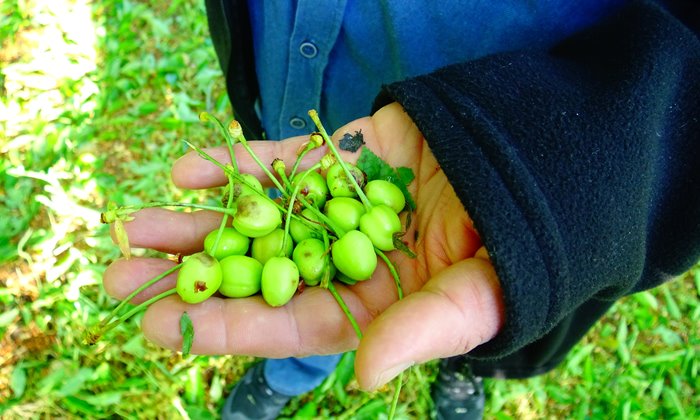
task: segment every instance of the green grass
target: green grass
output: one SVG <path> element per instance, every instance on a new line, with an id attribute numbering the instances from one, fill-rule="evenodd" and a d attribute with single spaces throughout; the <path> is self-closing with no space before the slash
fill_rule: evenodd
<path id="1" fill-rule="evenodd" d="M 222 77 L 208 35 L 202 1 L 182 0 L 151 7 L 148 2 L 108 0 L 100 2 L 15 0 L 0 3 L 0 155 L 0 417 L 5 418 L 101 418 L 115 416 L 134 418 L 215 418 L 223 396 L 254 360 L 249 357 L 184 357 L 155 347 L 140 336 L 137 318 L 117 328 L 94 348 L 82 345 L 83 330 L 106 314 L 116 303 L 101 290 L 101 276 L 107 264 L 119 255 L 98 219 L 108 200 L 129 204 L 153 199 L 206 201 L 212 199 L 207 193 L 179 191 L 169 180 L 169 164 L 184 152 L 182 138 L 204 145 L 218 142 L 218 134 L 196 120 L 198 112 L 205 109 L 225 119 L 230 114 Z M 624 299 L 604 318 L 553 373 L 521 381 L 487 380 L 487 417 L 499 419 L 556 418 L 699 418 L 700 266 L 684 277 L 661 288 Z M 393 385 L 371 395 L 360 391 L 352 378 L 352 355 L 348 355 L 335 373 L 313 393 L 293 400 L 283 413 L 286 417 L 368 419 L 385 417 Z M 436 363 L 425 364 L 406 376 L 397 418 L 423 419 L 430 410 L 429 385 L 436 373 Z"/>

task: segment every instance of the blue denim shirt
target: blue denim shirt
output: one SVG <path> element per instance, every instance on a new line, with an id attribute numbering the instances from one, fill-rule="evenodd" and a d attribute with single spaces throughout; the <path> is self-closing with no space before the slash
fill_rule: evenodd
<path id="1" fill-rule="evenodd" d="M 252 0 L 249 5 L 253 34 L 256 69 L 260 87 L 259 114 L 268 138 L 277 139 L 308 133 L 313 130 L 306 112 L 313 107 L 318 110 L 329 133 L 352 120 L 369 114 L 373 100 L 381 85 L 430 72 L 444 66 L 477 58 L 494 53 L 524 48 L 547 47 L 598 20 L 624 0 L 512 0 L 494 1 L 472 0 L 411 1 L 317 0 L 265 1 Z"/>

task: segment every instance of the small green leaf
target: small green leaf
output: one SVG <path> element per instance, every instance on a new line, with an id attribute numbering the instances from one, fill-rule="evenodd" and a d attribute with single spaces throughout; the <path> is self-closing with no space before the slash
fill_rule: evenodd
<path id="1" fill-rule="evenodd" d="M 153 102 L 145 102 L 147 103 L 140 104 L 137 109 L 137 113 L 139 116 L 143 116 L 149 114 L 150 114 L 158 110 L 159 106 L 157 103 Z"/>
<path id="2" fill-rule="evenodd" d="M 14 308 L 2 314 L 0 314 L 0 328 L 4 328 L 7 327 L 13 323 L 18 315 L 19 315 L 19 309 L 15 308 Z"/>
<path id="3" fill-rule="evenodd" d="M 128 235 L 124 227 L 122 220 L 117 219 L 114 223 L 114 230 L 118 245 L 125 259 L 129 260 L 131 257 L 130 247 L 129 242 Z"/>
<path id="4" fill-rule="evenodd" d="M 589 360 L 591 354 L 595 348 L 595 346 L 591 344 L 578 346 L 572 350 L 568 358 L 567 365 L 567 369 L 570 370 L 576 374 L 580 374 L 582 367 L 582 363 L 587 360 Z"/>
<path id="5" fill-rule="evenodd" d="M 662 393 L 664 404 L 670 408 L 675 411 L 679 418 L 687 418 L 681 399 L 678 395 L 677 391 L 668 387 L 663 389 Z"/>
<path id="6" fill-rule="evenodd" d="M 98 407 L 108 407 L 113 406 L 120 403 L 122 399 L 122 392 L 116 391 L 112 391 L 110 392 L 106 392 L 95 395 L 84 395 L 83 397 L 84 401 L 91 405 Z"/>
<path id="7" fill-rule="evenodd" d="M 215 420 L 219 417 L 216 416 L 205 407 L 200 406 L 186 405 L 185 410 L 188 416 L 192 420 Z"/>
<path id="8" fill-rule="evenodd" d="M 342 384 L 342 386 L 346 386 L 350 381 L 354 374 L 354 370 L 355 352 L 346 352 L 343 356 L 337 366 L 335 372 L 337 376 L 336 380 Z"/>
<path id="9" fill-rule="evenodd" d="M 400 167 L 396 169 L 396 170 L 400 180 L 406 184 L 407 185 L 411 183 L 415 178 L 415 174 L 413 172 L 410 168 L 402 167 Z"/>
<path id="10" fill-rule="evenodd" d="M 640 366 L 650 366 L 677 362 L 686 355 L 687 351 L 688 350 L 683 349 L 664 353 L 647 357 L 640 361 Z"/>
<path id="11" fill-rule="evenodd" d="M 21 398 L 24 393 L 26 388 L 27 376 L 26 371 L 22 365 L 17 365 L 13 371 L 10 380 L 10 386 L 13 392 L 15 398 Z"/>
<path id="12" fill-rule="evenodd" d="M 190 352 L 194 336 L 194 330 L 192 322 L 186 311 L 183 313 L 180 319 L 180 326 L 181 334 L 183 338 L 182 348 L 182 352 L 183 356 L 188 356 Z"/>
<path id="13" fill-rule="evenodd" d="M 139 335 L 136 335 L 128 341 L 122 348 L 124 352 L 132 355 L 138 358 L 143 358 L 147 353 L 143 343 L 143 336 Z"/>
<path id="14" fill-rule="evenodd" d="M 219 401 L 223 394 L 223 389 L 222 382 L 219 371 L 215 370 L 214 374 L 211 381 L 209 389 L 209 397 L 211 401 Z"/>
<path id="15" fill-rule="evenodd" d="M 378 418 L 382 414 L 386 414 L 387 410 L 387 405 L 383 400 L 379 399 L 374 399 L 376 400 L 371 400 L 359 409 L 353 417 L 353 418 L 357 420 L 374 419 Z"/>
<path id="16" fill-rule="evenodd" d="M 396 249 L 402 252 L 409 257 L 413 259 L 416 258 L 416 255 L 408 246 L 402 239 L 406 232 L 397 232 L 393 234 L 393 244 Z"/>
<path id="17" fill-rule="evenodd" d="M 333 389 L 333 394 L 340 404 L 340 405 L 345 407 L 347 405 L 348 401 L 348 395 L 343 384 L 337 381 L 333 384 L 332 391 Z"/>
<path id="18" fill-rule="evenodd" d="M 642 305 L 645 306 L 645 310 L 649 310 L 658 311 L 658 302 L 655 296 L 651 293 L 647 291 L 644 291 L 633 295 L 634 299 Z"/>
<path id="19" fill-rule="evenodd" d="M 184 397 L 188 404 L 195 405 L 199 405 L 203 401 L 204 395 L 204 387 L 202 373 L 199 365 L 195 365 L 189 368 L 187 372 L 187 377 L 184 388 Z"/>
<path id="20" fill-rule="evenodd" d="M 623 364 L 627 364 L 630 362 L 631 356 L 629 347 L 627 341 L 629 331 L 626 319 L 623 317 L 619 323 L 616 336 L 617 342 L 617 353 Z"/>
<path id="21" fill-rule="evenodd" d="M 62 402 L 70 411 L 82 413 L 92 417 L 97 417 L 100 413 L 94 406 L 87 402 L 83 399 L 76 397 L 72 396 L 68 396 L 64 398 L 63 397 Z"/>
<path id="22" fill-rule="evenodd" d="M 40 380 L 38 388 L 40 393 L 46 394 L 47 393 L 58 388 L 62 384 L 64 380 L 67 375 L 66 369 L 62 366 L 58 366 L 53 368 L 49 374 L 45 376 Z"/>
<path id="23" fill-rule="evenodd" d="M 59 395 L 64 396 L 75 395 L 84 388 L 86 383 L 91 380 L 91 378 L 94 374 L 94 369 L 85 367 L 80 369 L 76 372 L 71 372 L 62 384 L 58 392 Z"/>
<path id="24" fill-rule="evenodd" d="M 318 404 L 314 400 L 303 405 L 294 415 L 294 419 L 311 419 L 318 418 Z"/>
<path id="25" fill-rule="evenodd" d="M 671 318 L 676 320 L 681 319 L 682 315 L 677 303 L 675 299 L 671 293 L 668 287 L 663 287 L 662 289 L 664 297 L 666 304 L 666 308 Z"/>

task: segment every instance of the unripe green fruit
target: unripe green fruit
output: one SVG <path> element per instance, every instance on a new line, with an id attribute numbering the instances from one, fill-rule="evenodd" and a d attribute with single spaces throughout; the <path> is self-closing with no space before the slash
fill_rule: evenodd
<path id="1" fill-rule="evenodd" d="M 332 262 L 331 258 L 328 259 L 328 260 L 330 264 L 329 267 L 329 272 L 328 277 L 329 281 L 333 279 L 336 275 L 337 274 L 337 270 L 335 266 Z M 311 282 L 304 279 L 305 284 L 308 286 L 317 286 L 323 279 L 324 274 L 322 273 L 321 277 L 317 280 L 315 282 Z"/>
<path id="2" fill-rule="evenodd" d="M 292 259 L 297 266 L 301 277 L 307 285 L 312 286 L 318 285 L 322 278 L 325 270 L 329 261 L 324 244 L 320 239 L 309 238 L 299 243 L 294 249 Z"/>
<path id="3" fill-rule="evenodd" d="M 262 185 L 258 179 L 254 175 L 250 174 L 240 174 L 240 175 L 248 185 L 240 181 L 234 181 L 234 196 L 237 198 L 247 195 L 258 195 L 264 191 Z"/>
<path id="4" fill-rule="evenodd" d="M 348 197 L 338 197 L 328 200 L 324 209 L 324 214 L 339 227 L 345 231 L 354 230 L 358 228 L 361 216 L 365 213 L 365 208 L 361 202 L 356 199 Z"/>
<path id="5" fill-rule="evenodd" d="M 295 242 L 298 243 L 306 239 L 313 238 L 321 238 L 322 236 L 321 229 L 324 229 L 320 224 L 316 224 L 313 222 L 319 222 L 319 219 L 311 209 L 305 208 L 299 213 L 298 217 L 310 220 L 312 222 L 308 223 L 300 220 L 296 218 L 292 218 L 290 224 L 290 234 Z"/>
<path id="6" fill-rule="evenodd" d="M 334 163 L 328 170 L 326 174 L 326 182 L 331 196 L 336 197 L 357 197 L 357 193 L 353 184 L 346 174 L 342 167 L 339 163 Z M 345 164 L 361 189 L 365 185 L 366 179 L 365 174 L 360 169 L 353 165 L 345 162 Z"/>
<path id="7" fill-rule="evenodd" d="M 264 191 L 262 185 L 258 179 L 251 174 L 239 174 L 248 185 L 244 184 L 242 181 L 236 180 L 233 183 L 233 190 L 234 202 L 244 195 L 258 195 Z M 229 197 L 230 189 L 225 187 L 222 202 L 226 207 Z"/>
<path id="8" fill-rule="evenodd" d="M 393 234 L 402 231 L 401 221 L 398 216 L 390 207 L 383 205 L 376 205 L 360 218 L 360 231 L 366 234 L 374 245 L 381 250 L 388 251 L 395 249 L 393 241 Z"/>
<path id="9" fill-rule="evenodd" d="M 232 255 L 220 261 L 223 276 L 219 291 L 222 295 L 229 297 L 245 297 L 253 295 L 260 291 L 263 265 L 258 261 L 253 258 L 243 255 Z"/>
<path id="10" fill-rule="evenodd" d="M 357 283 L 357 281 L 350 278 L 341 272 L 337 271 L 335 278 L 341 282 L 348 285 L 353 285 Z"/>
<path id="11" fill-rule="evenodd" d="M 284 230 L 280 229 L 276 229 L 265 236 L 253 239 L 251 247 L 251 256 L 264 265 L 270 258 L 278 256 L 290 256 L 293 251 L 293 246 L 292 239 L 288 238 L 284 246 L 284 253 L 282 253 L 282 248 L 284 240 Z"/>
<path id="12" fill-rule="evenodd" d="M 255 238 L 267 235 L 281 225 L 282 220 L 280 212 L 273 202 L 268 198 L 256 194 L 252 195 L 245 195 L 239 198 L 236 203 L 237 211 L 233 219 L 232 224 L 240 233 L 251 238 Z"/>
<path id="13" fill-rule="evenodd" d="M 295 263 L 290 259 L 286 257 L 272 257 L 263 266 L 261 286 L 264 300 L 271 306 L 275 307 L 285 305 L 295 294 L 299 284 L 299 272 Z"/>
<path id="14" fill-rule="evenodd" d="M 250 243 L 250 239 L 246 236 L 240 233 L 234 227 L 225 227 L 223 230 L 218 244 L 216 250 L 213 249 L 218 233 L 218 229 L 212 231 L 205 237 L 204 244 L 204 248 L 205 252 L 219 260 L 232 255 L 243 255 L 247 253 Z"/>
<path id="15" fill-rule="evenodd" d="M 398 186 L 386 180 L 377 179 L 369 182 L 367 184 L 364 188 L 365 195 L 373 205 L 377 205 L 381 204 L 386 205 L 397 213 L 401 212 L 405 206 L 406 202 L 404 194 Z"/>
<path id="16" fill-rule="evenodd" d="M 307 201 L 315 204 L 317 208 L 323 208 L 329 192 L 325 178 L 319 172 L 312 171 L 305 175 L 303 172 L 295 175 L 292 181 L 292 185 L 295 189 L 303 175 L 303 180 L 300 186 L 299 194 L 305 197 Z"/>
<path id="17" fill-rule="evenodd" d="M 178 273 L 176 288 L 178 294 L 184 302 L 192 304 L 198 303 L 204 301 L 216 292 L 221 284 L 222 280 L 222 272 L 220 264 L 215 258 L 204 252 L 200 252 L 192 255 L 185 260 Z"/>
<path id="18" fill-rule="evenodd" d="M 331 252 L 334 264 L 338 270 L 353 280 L 360 281 L 369 279 L 376 268 L 377 264 L 377 257 L 372 243 L 368 236 L 358 230 L 350 230 L 343 237 L 333 243 L 331 248 Z"/>

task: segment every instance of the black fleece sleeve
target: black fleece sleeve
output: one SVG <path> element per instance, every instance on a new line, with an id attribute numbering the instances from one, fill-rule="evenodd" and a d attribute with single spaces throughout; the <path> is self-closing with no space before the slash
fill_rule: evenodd
<path id="1" fill-rule="evenodd" d="M 506 305 L 506 324 L 496 338 L 469 353 L 475 358 L 501 358 L 535 343 L 566 323 L 564 334 L 579 338 L 591 324 L 572 319 L 572 314 L 586 314 L 588 304 L 599 317 L 614 301 L 624 295 L 652 287 L 689 269 L 700 256 L 700 44 L 695 34 L 664 10 L 644 0 L 630 3 L 598 25 L 572 37 L 548 51 L 522 51 L 491 56 L 471 62 L 450 66 L 423 76 L 386 86 L 375 106 L 394 101 L 401 103 L 420 129 L 479 232 L 500 278 Z M 564 339 L 565 352 L 574 344 Z"/>

